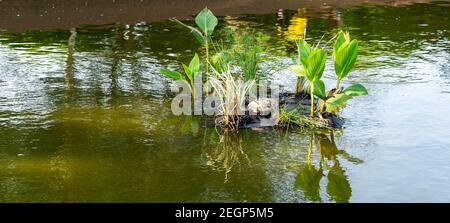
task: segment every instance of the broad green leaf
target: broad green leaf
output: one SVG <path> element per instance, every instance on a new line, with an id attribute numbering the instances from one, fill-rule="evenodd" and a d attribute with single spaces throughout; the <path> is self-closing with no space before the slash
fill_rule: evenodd
<path id="1" fill-rule="evenodd" d="M 177 80 L 182 80 L 184 79 L 182 74 L 176 71 L 169 70 L 164 68 L 161 68 L 160 71 L 162 74 L 170 78 Z"/>
<path id="2" fill-rule="evenodd" d="M 366 88 L 363 85 L 359 84 L 354 84 L 344 90 L 342 93 L 343 93 L 350 96 L 355 96 L 364 95 L 368 94 L 368 92 Z"/>
<path id="3" fill-rule="evenodd" d="M 174 19 L 172 20 L 189 29 L 190 29 L 196 40 L 200 42 L 202 44 L 204 44 L 205 40 L 205 38 L 201 32 L 197 29 L 191 26 L 187 25 L 176 19 Z"/>
<path id="4" fill-rule="evenodd" d="M 345 43 L 338 50 L 335 60 L 335 65 L 338 64 L 337 68 L 336 70 L 336 65 L 335 67 L 338 77 L 341 79 L 347 76 L 350 71 L 353 67 L 357 59 L 358 43 L 356 40 L 352 40 L 349 44 Z"/>
<path id="5" fill-rule="evenodd" d="M 333 97 L 327 100 L 327 104 L 331 104 L 336 106 L 341 107 L 345 106 L 345 104 L 351 97 L 348 95 L 344 94 L 340 93 L 342 94 L 337 94 Z"/>
<path id="6" fill-rule="evenodd" d="M 345 39 L 343 30 L 342 32 L 341 30 L 338 34 L 337 38 L 333 47 L 333 53 L 336 54 L 338 50 L 346 40 Z"/>
<path id="7" fill-rule="evenodd" d="M 204 37 L 200 34 L 202 33 L 196 32 L 192 32 L 192 33 L 194 37 L 199 43 L 203 45 L 204 43 L 205 45 L 205 38 L 207 37 Z"/>
<path id="8" fill-rule="evenodd" d="M 189 67 L 184 64 L 182 64 L 184 70 L 186 74 L 186 75 L 191 82 L 193 80 L 193 76 L 191 72 Z"/>
<path id="9" fill-rule="evenodd" d="M 341 31 L 339 33 L 333 48 L 333 52 L 335 71 L 338 79 L 342 79 L 347 76 L 350 71 L 353 67 L 357 59 L 358 43 L 356 40 L 351 40 L 349 34 Z"/>
<path id="10" fill-rule="evenodd" d="M 315 95 L 320 98 L 324 100 L 326 99 L 326 94 L 325 85 L 323 81 L 321 80 L 316 80 L 314 83 L 314 93 L 313 91 L 314 95 Z"/>
<path id="11" fill-rule="evenodd" d="M 338 111 L 345 106 L 347 101 L 351 98 L 351 96 L 344 94 L 337 94 L 332 98 L 331 98 L 326 101 L 326 110 L 332 112 L 336 112 Z"/>
<path id="12" fill-rule="evenodd" d="M 300 52 L 300 61 L 301 65 L 305 66 L 307 61 L 307 59 L 311 51 L 311 49 L 309 45 L 305 40 L 301 39 L 300 39 L 298 43 L 299 50 Z"/>
<path id="13" fill-rule="evenodd" d="M 326 59 L 326 52 L 319 48 L 315 48 L 317 49 L 312 50 L 307 59 L 306 66 L 305 65 L 306 71 L 306 75 L 309 81 L 312 81 L 319 80 L 322 76 L 324 70 Z"/>
<path id="14" fill-rule="evenodd" d="M 196 52 L 195 54 L 189 65 L 189 69 L 192 76 L 195 77 L 199 71 L 200 67 L 200 62 L 199 57 Z"/>
<path id="15" fill-rule="evenodd" d="M 291 69 L 296 75 L 301 77 L 306 76 L 306 72 L 304 68 L 303 67 L 303 66 L 298 65 L 294 65 L 290 67 L 292 68 Z"/>
<path id="16" fill-rule="evenodd" d="M 218 20 L 214 15 L 209 9 L 205 7 L 200 13 L 196 16 L 195 21 L 198 27 L 202 30 L 205 35 L 206 36 L 210 36 L 213 32 L 218 23 Z"/>

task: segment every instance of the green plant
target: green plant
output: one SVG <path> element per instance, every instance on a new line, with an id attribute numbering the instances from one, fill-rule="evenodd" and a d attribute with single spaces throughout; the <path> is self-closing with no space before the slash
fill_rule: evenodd
<path id="1" fill-rule="evenodd" d="M 334 89 L 330 90 L 326 96 L 325 93 L 325 86 L 319 90 L 322 92 L 316 92 L 316 96 L 321 100 L 319 107 L 319 112 L 322 113 L 325 111 L 333 113 L 338 111 L 346 105 L 346 102 L 354 96 L 364 95 L 369 94 L 367 90 L 363 85 L 359 84 L 353 84 L 339 93 Z"/>
<path id="2" fill-rule="evenodd" d="M 301 129 L 306 128 L 304 127 L 310 128 L 325 129 L 329 129 L 329 127 L 327 123 L 320 120 L 314 120 L 309 118 L 301 113 L 298 109 L 294 109 L 288 110 L 284 107 L 280 109 L 277 127 L 285 128 L 289 129 L 292 125 L 292 127 L 298 127 Z"/>
<path id="3" fill-rule="evenodd" d="M 280 111 L 278 121 L 278 126 L 280 127 L 284 127 L 288 129 L 292 126 L 301 127 L 310 126 L 311 128 L 314 123 L 309 119 L 303 115 L 296 109 L 288 110 L 284 107 L 280 109 Z"/>
<path id="4" fill-rule="evenodd" d="M 217 72 L 215 69 L 214 71 L 217 75 L 210 77 L 209 82 L 213 88 L 217 100 L 215 105 L 220 115 L 216 120 L 216 124 L 230 129 L 238 129 L 240 120 L 241 116 L 240 113 L 244 111 L 245 103 L 246 96 L 255 84 L 255 80 L 252 80 L 245 82 L 234 77 L 233 76 L 229 68 L 228 68 L 223 72 Z"/>
<path id="5" fill-rule="evenodd" d="M 234 75 L 241 76 L 244 81 L 261 79 L 258 76 L 259 64 L 261 61 L 261 55 L 262 49 L 259 42 L 264 41 L 265 36 L 259 33 L 250 33 L 247 31 L 241 31 L 228 36 L 229 40 L 226 46 L 223 41 L 218 41 L 212 42 L 216 53 L 212 56 L 210 62 L 216 71 L 223 72 L 229 65 L 233 68 L 239 68 L 237 69 L 233 69 Z"/>
<path id="6" fill-rule="evenodd" d="M 212 34 L 214 30 L 218 23 L 218 20 L 216 16 L 206 7 L 195 17 L 195 22 L 199 29 L 193 27 L 185 24 L 180 21 L 176 19 L 173 20 L 184 26 L 190 29 L 195 38 L 205 47 L 206 53 L 206 60 L 205 64 L 206 74 L 209 74 L 209 46 L 211 39 Z"/>
<path id="7" fill-rule="evenodd" d="M 233 61 L 235 56 L 234 56 L 230 50 L 226 48 L 223 44 L 220 45 L 216 43 L 214 44 L 215 48 L 215 52 L 217 52 L 211 57 L 211 61 L 210 62 L 215 71 L 221 73 L 225 72 L 228 68 L 228 67 Z"/>
<path id="8" fill-rule="evenodd" d="M 307 56 L 307 50 L 305 47 L 305 41 L 301 41 L 301 39 L 299 39 L 299 40 L 295 42 L 297 47 L 297 65 L 301 66 L 302 65 L 301 61 L 302 55 L 303 53 L 303 57 Z M 297 94 L 303 90 L 304 90 L 305 85 L 307 82 L 306 76 L 300 75 L 298 77 L 297 75 L 296 92 Z"/>
<path id="9" fill-rule="evenodd" d="M 316 89 L 315 94 L 319 99 L 319 114 L 325 111 L 334 113 L 345 107 L 347 101 L 354 96 L 364 95 L 368 94 L 367 88 L 360 84 L 354 84 L 345 89 L 341 90 L 340 85 L 341 80 L 346 77 L 356 62 L 358 52 L 358 44 L 357 40 L 351 40 L 348 32 L 339 31 L 333 49 L 334 62 L 337 79 L 336 88 L 332 89 L 327 93 L 325 91 L 325 86 L 323 82 L 316 83 Z"/>
<path id="10" fill-rule="evenodd" d="M 180 73 L 180 72 L 163 68 L 160 69 L 160 72 L 164 75 L 175 80 L 182 80 L 187 82 L 192 94 L 193 98 L 195 98 L 195 93 L 194 82 L 195 78 L 200 72 L 200 62 L 199 57 L 196 53 L 190 62 L 189 66 L 182 64 L 182 66 L 184 70 L 184 74 Z"/>
<path id="11" fill-rule="evenodd" d="M 258 44 L 256 37 L 253 35 L 246 34 L 238 36 L 237 37 L 235 53 L 235 59 L 238 65 L 243 73 L 244 81 L 252 80 L 256 79 L 257 69 L 258 71 L 258 65 L 261 60 L 260 54 L 261 52 L 261 48 Z"/>
<path id="12" fill-rule="evenodd" d="M 314 83 L 314 95 L 318 97 L 319 102 L 318 103 L 318 113 L 320 118 L 324 112 L 328 112 L 333 113 L 337 112 L 345 106 L 347 101 L 354 96 L 364 95 L 368 94 L 367 89 L 363 85 L 359 84 L 354 84 L 345 89 L 338 94 L 335 88 L 332 89 L 326 93 L 325 86 L 324 82 L 320 80 Z"/>
<path id="13" fill-rule="evenodd" d="M 300 77 L 305 77 L 308 79 L 310 88 L 311 108 L 310 117 L 313 118 L 314 116 L 314 90 L 316 83 L 324 83 L 320 81 L 324 70 L 326 59 L 326 52 L 321 49 L 317 47 L 312 49 L 306 41 L 300 39 L 299 44 L 301 46 L 300 51 L 300 61 L 301 65 L 291 66 L 292 70 Z"/>
<path id="14" fill-rule="evenodd" d="M 299 125 L 302 123 L 302 119 L 303 117 L 297 109 L 292 109 L 294 110 L 289 111 L 285 108 L 281 108 L 280 111 L 278 122 L 278 126 L 289 128 L 292 125 Z"/>
<path id="15" fill-rule="evenodd" d="M 336 89 L 339 90 L 339 86 L 342 79 L 347 76 L 350 71 L 353 67 L 356 61 L 358 52 L 358 44 L 357 40 L 350 40 L 350 34 L 347 32 L 340 31 L 335 42 L 333 49 L 333 53 L 335 70 L 337 78 Z"/>
<path id="16" fill-rule="evenodd" d="M 340 31 L 338 35 L 334 46 L 333 51 L 337 81 L 336 87 L 327 92 L 324 82 L 320 78 L 324 68 L 326 57 L 326 55 L 322 57 L 318 52 L 314 59 L 312 56 L 313 52 L 318 50 L 320 48 L 311 49 L 309 45 L 304 40 L 300 40 L 298 44 L 299 50 L 298 50 L 300 66 L 291 66 L 292 70 L 300 77 L 305 77 L 309 80 L 309 85 L 307 88 L 311 95 L 311 113 L 312 115 L 315 111 L 313 107 L 314 94 L 318 99 L 318 114 L 320 118 L 324 112 L 336 113 L 345 106 L 347 101 L 354 96 L 364 95 L 368 94 L 367 88 L 360 84 L 354 84 L 343 90 L 339 89 L 339 86 L 342 79 L 347 76 L 351 69 L 352 69 L 357 57 L 358 44 L 356 40 L 350 40 L 350 36 L 348 32 L 345 33 Z"/>

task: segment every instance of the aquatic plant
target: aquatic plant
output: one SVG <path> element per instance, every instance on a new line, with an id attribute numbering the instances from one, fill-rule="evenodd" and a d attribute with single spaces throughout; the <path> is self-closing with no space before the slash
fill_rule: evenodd
<path id="1" fill-rule="evenodd" d="M 231 50 L 226 49 L 222 46 L 218 46 L 220 47 L 216 47 L 216 53 L 212 56 L 211 60 L 211 64 L 212 66 L 215 70 L 216 71 L 221 73 L 226 71 L 227 70 L 229 65 L 231 64 L 234 59 L 234 55 L 229 51 Z"/>
<path id="2" fill-rule="evenodd" d="M 324 112 L 323 111 L 325 107 L 327 112 L 336 112 L 343 108 L 348 100 L 354 96 L 364 95 L 369 94 L 367 90 L 363 85 L 359 84 L 354 84 L 350 86 L 345 89 L 340 89 L 340 84 L 342 79 L 345 78 L 353 67 L 356 61 L 358 52 L 358 44 L 357 40 L 351 40 L 349 32 L 340 31 L 337 36 L 335 43 L 333 47 L 333 55 L 335 68 L 335 72 L 337 77 L 336 87 L 330 90 L 326 96 L 325 93 L 325 87 L 321 88 L 316 95 L 323 101 L 319 103 L 321 105 L 320 112 Z"/>
<path id="3" fill-rule="evenodd" d="M 206 69 L 205 73 L 209 75 L 209 47 L 211 39 L 212 34 L 214 30 L 218 23 L 218 18 L 212 13 L 213 12 L 206 7 L 195 17 L 195 22 L 199 29 L 195 28 L 184 23 L 176 19 L 172 19 L 175 21 L 191 30 L 191 31 L 194 36 L 205 48 L 206 54 L 205 69 Z"/>
<path id="4" fill-rule="evenodd" d="M 241 31 L 230 34 L 228 43 L 225 45 L 223 41 L 213 41 L 214 51 L 216 52 L 211 58 L 210 64 L 218 71 L 222 72 L 230 65 L 236 77 L 241 77 L 244 81 L 261 79 L 258 77 L 259 65 L 262 59 L 261 57 L 262 47 L 259 45 L 262 38 L 260 33 L 253 33 L 246 31 Z"/>
<path id="5" fill-rule="evenodd" d="M 347 32 L 339 31 L 337 38 L 333 47 L 333 52 L 335 72 L 337 77 L 336 89 L 339 90 L 339 86 L 342 79 L 347 76 L 350 71 L 353 67 L 356 61 L 358 52 L 358 44 L 357 40 L 350 40 L 350 34 Z"/>
<path id="6" fill-rule="evenodd" d="M 284 128 L 288 129 L 292 127 L 296 127 L 302 129 L 305 127 L 310 128 L 316 128 L 325 129 L 329 128 L 327 124 L 324 122 L 320 120 L 313 120 L 302 114 L 301 113 L 298 109 L 294 108 L 289 110 L 284 107 L 283 107 L 281 108 L 280 109 L 279 116 L 277 126 L 280 128 Z"/>
<path id="7" fill-rule="evenodd" d="M 326 111 L 333 113 L 337 112 L 345 106 L 347 101 L 354 96 L 364 95 L 369 94 L 367 90 L 363 85 L 359 84 L 354 84 L 341 91 L 336 90 L 335 88 L 331 89 L 328 93 L 325 93 L 325 84 L 321 81 L 316 83 L 316 89 L 315 94 L 319 99 L 319 115 Z"/>
<path id="8" fill-rule="evenodd" d="M 237 37 L 236 45 L 239 46 L 235 50 L 235 58 L 238 65 L 243 73 L 243 76 L 245 81 L 257 79 L 256 78 L 258 67 L 258 65 L 261 60 L 260 54 L 262 50 L 257 41 L 254 35 L 244 34 Z"/>
<path id="9" fill-rule="evenodd" d="M 306 31 L 307 23 L 308 19 L 305 17 L 305 13 L 302 9 L 298 9 L 295 15 L 291 18 L 290 23 L 288 27 L 287 33 L 287 37 L 295 42 L 297 49 L 297 65 L 301 65 L 301 53 L 302 45 L 301 47 L 302 42 L 300 40 L 305 39 L 306 37 Z M 298 76 L 295 89 L 297 94 L 303 91 L 307 81 L 306 77 L 302 76 Z"/>
<path id="10" fill-rule="evenodd" d="M 311 95 L 311 116 L 312 118 L 315 111 L 313 107 L 314 95 L 318 97 L 318 116 L 322 119 L 322 113 L 327 112 L 334 113 L 345 107 L 347 101 L 354 96 L 364 95 L 368 94 L 367 88 L 360 84 L 354 84 L 344 89 L 339 89 L 341 80 L 346 77 L 355 64 L 357 56 L 358 44 L 357 40 L 351 40 L 348 32 L 339 31 L 333 50 L 333 54 L 335 65 L 335 70 L 337 78 L 336 88 L 331 89 L 327 92 L 324 82 L 320 79 L 325 65 L 326 55 L 322 57 L 317 53 L 316 58 L 311 58 L 312 52 L 320 48 L 316 48 L 312 50 L 308 43 L 301 39 L 298 44 L 299 59 L 301 66 L 292 66 L 291 69 L 300 77 L 306 77 L 309 81 L 309 86 L 305 89 L 308 89 Z"/>
<path id="11" fill-rule="evenodd" d="M 306 42 L 302 41 L 299 41 L 302 39 L 299 39 L 299 40 L 295 42 L 297 47 L 297 63 L 300 67 L 302 65 L 301 60 L 302 56 L 302 52 L 304 53 L 303 57 L 307 56 L 306 53 L 306 49 L 300 44 L 304 44 Z M 297 77 L 296 88 L 295 86 L 296 92 L 297 94 L 304 90 L 305 85 L 307 82 L 307 80 L 305 76 L 303 75 L 298 75 Z"/>
<path id="12" fill-rule="evenodd" d="M 205 72 L 206 76 L 205 89 L 207 96 L 211 93 L 215 96 L 214 106 L 217 125 L 231 129 L 239 129 L 241 120 L 246 120 L 245 109 L 248 94 L 253 86 L 257 86 L 258 80 L 258 65 L 261 60 L 261 43 L 258 35 L 251 35 L 245 32 L 239 32 L 228 35 L 230 41 L 212 41 L 211 36 L 218 23 L 217 19 L 208 8 L 204 8 L 195 18 L 195 22 L 198 28 L 187 25 L 175 19 L 179 23 L 190 29 L 196 39 L 202 43 L 206 51 Z M 349 33 L 341 31 L 336 36 L 333 52 L 335 71 L 337 78 L 336 87 L 327 91 L 325 84 L 321 79 L 325 68 L 327 53 L 317 44 L 312 47 L 303 39 L 296 40 L 297 48 L 297 64 L 291 67 L 298 78 L 296 86 L 296 98 L 301 91 L 309 93 L 310 103 L 309 119 L 303 114 L 294 110 L 281 110 L 277 125 L 289 127 L 291 124 L 296 126 L 316 128 L 325 128 L 335 121 L 323 117 L 329 118 L 345 106 L 347 101 L 354 96 L 363 95 L 368 93 L 366 88 L 360 84 L 354 84 L 346 88 L 340 88 L 340 83 L 348 74 L 355 64 L 357 56 L 358 44 L 357 40 L 351 40 Z M 194 86 L 194 80 L 201 68 L 200 59 L 196 53 L 189 65 L 182 65 L 185 74 L 167 69 L 161 69 L 161 73 L 176 80 L 182 80 L 187 82 L 195 99 L 196 94 Z M 210 58 L 209 50 L 210 44 L 214 49 L 215 54 Z M 211 74 L 209 69 L 214 70 Z"/>
<path id="13" fill-rule="evenodd" d="M 184 74 L 180 73 L 180 72 L 163 68 L 160 69 L 160 72 L 166 76 L 175 80 L 179 80 L 186 81 L 188 85 L 190 88 L 193 98 L 195 98 L 195 92 L 194 81 L 196 76 L 200 73 L 200 61 L 199 57 L 196 53 L 190 62 L 189 66 L 182 64 L 183 70 L 184 70 Z"/>
<path id="14" fill-rule="evenodd" d="M 210 85 L 214 88 L 214 93 L 216 97 L 215 105 L 218 110 L 217 113 L 219 114 L 216 120 L 216 125 L 217 125 L 231 129 L 235 129 L 239 128 L 239 125 L 242 114 L 245 109 L 245 100 L 248 93 L 256 83 L 254 80 L 252 80 L 245 82 L 239 79 L 233 77 L 229 67 L 223 72 L 219 72 L 215 70 L 216 75 L 210 77 L 209 81 Z"/>
<path id="15" fill-rule="evenodd" d="M 322 75 L 325 67 L 326 57 L 326 52 L 320 48 L 316 47 L 312 49 L 306 41 L 300 39 L 299 43 L 300 47 L 300 59 L 301 66 L 297 65 L 298 66 L 292 66 L 292 70 L 300 77 L 305 77 L 308 79 L 310 88 L 311 108 L 310 117 L 314 118 L 314 91 L 315 86 L 324 84 L 321 80 Z"/>

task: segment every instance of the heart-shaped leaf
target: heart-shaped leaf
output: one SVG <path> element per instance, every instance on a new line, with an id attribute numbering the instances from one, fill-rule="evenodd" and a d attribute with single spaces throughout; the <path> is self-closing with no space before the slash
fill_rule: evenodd
<path id="1" fill-rule="evenodd" d="M 213 32 L 218 23 L 218 19 L 216 17 L 209 9 L 205 7 L 200 13 L 196 16 L 195 21 L 198 27 L 202 30 L 206 37 L 212 35 Z"/>

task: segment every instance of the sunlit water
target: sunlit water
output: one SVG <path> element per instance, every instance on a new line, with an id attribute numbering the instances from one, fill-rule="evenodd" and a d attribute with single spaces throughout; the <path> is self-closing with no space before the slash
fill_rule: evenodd
<path id="1" fill-rule="evenodd" d="M 165 66 L 176 67 L 182 62 L 186 63 L 199 47 L 187 30 L 171 22 L 145 22 L 127 25 L 83 26 L 71 30 L 33 30 L 21 33 L 0 32 L 0 202 L 39 201 L 128 201 L 151 202 L 159 201 L 326 202 L 381 202 L 450 201 L 450 19 L 450 6 L 443 2 L 400 6 L 368 6 L 276 12 L 271 14 L 222 17 L 217 37 L 224 36 L 225 27 L 233 29 L 250 28 L 265 35 L 263 44 L 266 49 L 262 66 L 266 75 L 272 75 L 274 80 L 285 85 L 285 89 L 292 89 L 295 77 L 289 70 L 296 47 L 289 40 L 289 30 L 295 30 L 294 18 L 308 18 L 307 37 L 309 41 L 328 40 L 340 27 L 349 30 L 352 36 L 360 41 L 360 53 L 356 68 L 342 84 L 358 82 L 368 87 L 369 95 L 353 98 L 341 115 L 346 119 L 345 129 L 330 135 L 311 133 L 243 130 L 236 134 L 223 134 L 206 125 L 203 118 L 175 117 L 169 109 L 173 94 L 170 90 L 171 81 L 158 73 L 159 68 Z M 332 60 L 330 56 L 325 73 L 326 83 L 334 83 Z"/>

